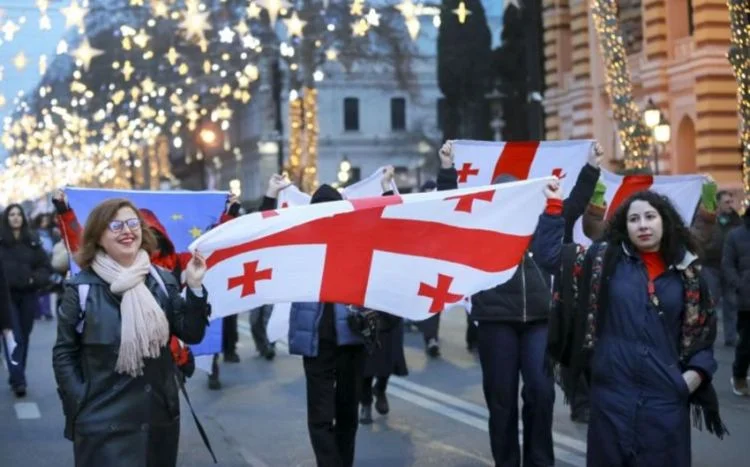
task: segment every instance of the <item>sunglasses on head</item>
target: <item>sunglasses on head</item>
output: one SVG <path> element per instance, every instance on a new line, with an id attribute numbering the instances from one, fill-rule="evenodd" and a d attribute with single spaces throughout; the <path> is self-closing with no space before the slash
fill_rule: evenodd
<path id="1" fill-rule="evenodd" d="M 108 225 L 109 230 L 114 233 L 119 233 L 125 228 L 126 224 L 130 231 L 138 231 L 141 227 L 141 221 L 137 218 L 133 218 L 125 220 L 117 220 L 111 221 Z"/>

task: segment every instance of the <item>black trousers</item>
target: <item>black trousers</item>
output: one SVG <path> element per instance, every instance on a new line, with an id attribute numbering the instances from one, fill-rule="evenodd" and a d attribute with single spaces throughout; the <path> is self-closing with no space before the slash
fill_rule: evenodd
<path id="1" fill-rule="evenodd" d="M 590 405 L 589 396 L 589 386 L 585 376 L 581 375 L 576 382 L 571 370 L 567 368 L 561 367 L 561 381 L 565 395 L 569 398 L 568 402 L 570 405 L 572 416 L 578 416 L 583 411 L 589 409 Z"/>
<path id="2" fill-rule="evenodd" d="M 441 313 L 438 313 L 423 321 L 415 323 L 421 332 L 422 332 L 425 344 L 426 344 L 432 339 L 439 339 L 439 333 L 440 319 Z"/>
<path id="3" fill-rule="evenodd" d="M 222 318 L 222 352 L 232 354 L 236 353 L 236 345 L 239 339 L 237 315 L 233 315 Z"/>
<path id="4" fill-rule="evenodd" d="M 358 426 L 358 409 L 361 393 L 365 352 L 363 346 L 337 346 L 335 342 L 320 340 L 318 357 L 304 357 L 303 362 L 306 378 L 307 394 L 308 428 L 318 467 L 352 467 L 354 459 L 356 434 Z"/>
<path id="5" fill-rule="evenodd" d="M 735 380 L 747 378 L 750 365 L 750 310 L 740 310 L 738 313 L 737 327 L 738 337 L 735 350 L 735 357 L 733 365 L 733 376 Z"/>
<path id="6" fill-rule="evenodd" d="M 364 377 L 363 382 L 361 401 L 361 405 L 371 405 L 373 402 L 373 397 L 374 391 L 385 393 L 387 386 L 389 377 Z M 373 381 L 374 383 L 374 389 L 373 386 Z"/>
<path id="7" fill-rule="evenodd" d="M 9 371 L 9 384 L 14 388 L 26 385 L 26 367 L 29 345 L 30 335 L 33 329 L 35 314 L 38 308 L 38 295 L 33 292 L 21 292 L 13 291 L 10 295 L 10 310 L 9 310 L 14 338 L 16 342 L 16 346 L 13 350 L 12 354 L 8 344 L 5 340 L 0 338 L 4 343 L 4 354 L 6 361 L 6 365 Z"/>
<path id="8" fill-rule="evenodd" d="M 269 305 L 265 305 L 258 308 L 251 310 L 249 319 L 250 321 L 251 334 L 258 352 L 263 352 L 271 345 L 267 335 L 267 327 L 273 308 Z"/>

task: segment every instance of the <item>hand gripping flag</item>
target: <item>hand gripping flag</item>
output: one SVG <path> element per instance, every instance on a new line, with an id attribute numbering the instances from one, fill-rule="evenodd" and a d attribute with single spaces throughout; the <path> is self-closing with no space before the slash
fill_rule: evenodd
<path id="1" fill-rule="evenodd" d="M 70 206 L 75 212 L 79 222 L 83 225 L 94 207 L 104 200 L 118 197 L 128 199 L 134 203 L 136 207 L 148 209 L 152 211 L 165 228 L 175 248 L 175 253 L 186 252 L 189 245 L 212 225 L 216 224 L 225 206 L 227 196 L 227 192 L 149 191 L 93 189 L 84 188 L 66 188 L 65 192 Z M 221 325 L 214 325 L 207 328 L 205 338 L 199 345 L 190 346 L 195 356 L 221 352 Z M 71 261 L 71 269 L 75 266 Z"/>
<path id="2" fill-rule="evenodd" d="M 216 318 L 272 303 L 297 302 L 330 302 L 365 306 L 414 320 L 422 320 L 459 302 L 465 297 L 505 282 L 511 277 L 528 246 L 546 202 L 542 190 L 549 181 L 550 177 L 493 186 L 469 188 L 450 191 L 350 200 L 281 209 L 270 216 L 256 213 L 233 220 L 207 233 L 189 247 L 206 255 L 209 269 L 205 281 Z"/>

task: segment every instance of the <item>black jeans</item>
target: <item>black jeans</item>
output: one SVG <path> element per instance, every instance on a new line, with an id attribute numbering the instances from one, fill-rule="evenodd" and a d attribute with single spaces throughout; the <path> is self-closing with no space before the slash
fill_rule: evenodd
<path id="1" fill-rule="evenodd" d="M 236 354 L 236 345 L 239 339 L 238 328 L 237 315 L 233 315 L 222 318 L 222 352 L 225 354 Z"/>
<path id="2" fill-rule="evenodd" d="M 429 340 L 434 339 L 438 340 L 439 336 L 439 332 L 440 320 L 441 313 L 438 313 L 423 321 L 415 323 L 421 332 L 422 332 L 425 344 L 429 343 Z"/>
<path id="3" fill-rule="evenodd" d="M 5 345 L 3 345 L 6 362 L 9 373 L 9 384 L 14 388 L 26 385 L 25 371 L 26 367 L 28 352 L 30 335 L 33 328 L 36 312 L 38 308 L 38 295 L 34 292 L 20 292 L 12 291 L 10 295 L 10 317 L 16 346 L 11 355 L 7 340 L 2 339 Z"/>
<path id="4" fill-rule="evenodd" d="M 733 365 L 733 376 L 735 380 L 747 378 L 750 365 L 750 310 L 743 310 L 738 313 L 737 327 L 738 335 L 735 351 L 735 357 Z"/>
<path id="5" fill-rule="evenodd" d="M 337 346 L 334 341 L 320 340 L 318 357 L 304 357 L 303 362 L 306 378 L 307 394 L 308 428 L 318 467 L 352 467 L 354 459 L 356 433 L 358 426 L 358 406 L 360 401 L 365 353 L 363 346 Z"/>
<path id="6" fill-rule="evenodd" d="M 371 405 L 373 402 L 373 382 L 375 382 L 374 386 L 374 390 L 380 393 L 385 393 L 388 383 L 389 377 L 364 377 L 363 382 L 361 404 L 367 406 Z"/>
<path id="7" fill-rule="evenodd" d="M 258 352 L 264 352 L 270 345 L 267 334 L 267 327 L 273 308 L 271 305 L 265 305 L 258 308 L 251 310 L 249 319 L 250 321 L 251 334 Z"/>

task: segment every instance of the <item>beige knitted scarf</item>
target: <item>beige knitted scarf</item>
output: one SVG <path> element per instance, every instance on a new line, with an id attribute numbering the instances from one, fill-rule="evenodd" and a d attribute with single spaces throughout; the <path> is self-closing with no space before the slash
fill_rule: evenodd
<path id="1" fill-rule="evenodd" d="M 123 267 L 104 252 L 98 253 L 92 265 L 94 272 L 109 285 L 114 294 L 122 296 L 120 307 L 121 325 L 121 334 L 119 354 L 115 369 L 117 372 L 135 377 L 143 375 L 144 358 L 155 358 L 160 356 L 162 348 L 167 344 L 169 337 L 169 326 L 165 313 L 145 284 L 145 279 L 149 275 L 151 262 L 147 253 L 142 249 L 138 254 L 134 263 L 129 267 Z"/>

